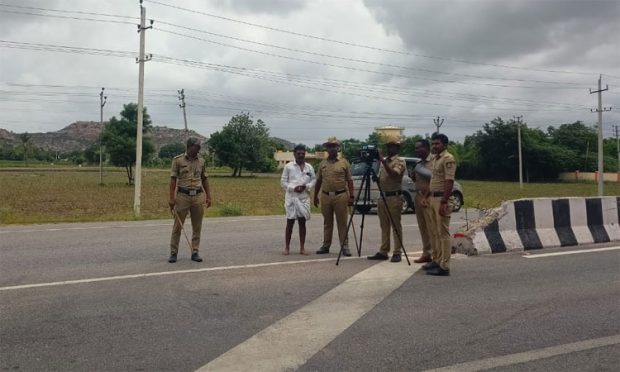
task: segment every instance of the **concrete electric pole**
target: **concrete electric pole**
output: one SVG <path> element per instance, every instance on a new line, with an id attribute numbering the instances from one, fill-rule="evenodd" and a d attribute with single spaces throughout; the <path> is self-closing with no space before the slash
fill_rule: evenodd
<path id="1" fill-rule="evenodd" d="M 598 167 L 598 196 L 603 196 L 604 167 L 603 160 L 603 130 L 602 113 L 605 111 L 610 111 L 612 107 L 602 107 L 602 92 L 608 90 L 608 86 L 604 89 L 602 89 L 602 75 L 600 75 L 598 82 L 598 90 L 594 91 L 590 90 L 590 94 L 597 93 L 598 97 L 598 107 L 596 110 L 591 108 L 591 112 L 598 112 Z"/>
<path id="2" fill-rule="evenodd" d="M 519 172 L 519 186 L 522 191 L 523 187 L 523 182 L 522 161 L 522 151 L 521 130 L 521 125 L 523 116 L 519 116 L 512 116 L 515 121 L 517 125 L 518 133 L 518 156 L 519 166 L 518 164 Z"/>
<path id="3" fill-rule="evenodd" d="M 141 179 L 142 157 L 142 142 L 143 120 L 144 94 L 144 63 L 152 58 L 152 54 L 145 58 L 145 30 L 152 28 L 153 20 L 150 21 L 151 25 L 148 27 L 145 26 L 146 18 L 146 9 L 142 4 L 143 0 L 140 0 L 141 22 L 138 26 L 138 32 L 140 35 L 140 46 L 139 57 L 136 61 L 139 65 L 139 80 L 138 101 L 137 124 L 136 151 L 136 162 L 134 188 L 134 214 L 139 217 L 140 213 L 141 199 Z"/>
<path id="4" fill-rule="evenodd" d="M 619 172 L 620 174 L 620 125 L 614 125 L 614 132 L 616 137 L 617 143 L 617 172 Z"/>
<path id="5" fill-rule="evenodd" d="M 434 124 L 436 127 L 436 133 L 440 133 L 439 130 L 439 129 L 442 125 L 444 123 L 444 119 L 438 116 L 436 119 L 433 119 Z"/>
<path id="6" fill-rule="evenodd" d="M 186 107 L 184 89 L 178 90 L 179 97 L 178 98 L 181 103 L 179 105 L 183 112 L 184 125 L 186 137 L 188 133 L 187 119 L 186 114 Z"/>
<path id="7" fill-rule="evenodd" d="M 102 87 L 100 94 L 100 125 L 101 131 L 100 138 L 99 159 L 100 181 L 100 185 L 103 185 L 102 170 L 102 146 L 103 124 L 103 108 L 105 105 L 107 100 L 107 96 L 104 96 L 104 89 L 106 89 Z"/>

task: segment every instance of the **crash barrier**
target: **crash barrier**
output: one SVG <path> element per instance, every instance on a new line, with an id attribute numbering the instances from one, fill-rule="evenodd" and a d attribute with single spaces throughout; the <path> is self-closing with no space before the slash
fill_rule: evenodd
<path id="1" fill-rule="evenodd" d="M 454 235 L 453 246 L 456 252 L 470 255 L 494 253 L 596 243 L 620 241 L 620 197 L 597 197 L 545 198 L 523 199 L 505 202 L 498 208 L 486 211 L 481 218 L 468 224 L 469 228 Z"/>

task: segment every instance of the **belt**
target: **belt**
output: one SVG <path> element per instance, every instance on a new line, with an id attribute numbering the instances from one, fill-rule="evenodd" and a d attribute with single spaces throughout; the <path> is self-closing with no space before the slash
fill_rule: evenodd
<path id="1" fill-rule="evenodd" d="M 442 197 L 444 194 L 444 192 L 432 192 L 431 191 L 430 196 L 435 197 Z"/>
<path id="2" fill-rule="evenodd" d="M 393 191 L 383 192 L 383 194 L 385 197 L 398 196 L 402 194 L 402 190 L 396 190 L 398 191 Z"/>
<path id="3" fill-rule="evenodd" d="M 181 193 L 188 194 L 186 195 L 194 196 L 201 193 L 204 190 L 200 189 L 194 189 L 184 188 L 178 187 L 177 191 Z"/>
<path id="4" fill-rule="evenodd" d="M 325 194 L 331 196 L 333 196 L 346 192 L 346 190 L 341 190 L 332 192 L 321 191 Z"/>

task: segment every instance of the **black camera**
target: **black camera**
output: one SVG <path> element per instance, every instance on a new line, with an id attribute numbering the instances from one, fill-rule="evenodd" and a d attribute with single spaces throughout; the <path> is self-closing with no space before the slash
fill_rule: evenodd
<path id="1" fill-rule="evenodd" d="M 375 160 L 379 160 L 379 154 L 377 149 L 375 145 L 363 145 L 360 151 L 360 161 L 363 162 L 370 164 Z"/>

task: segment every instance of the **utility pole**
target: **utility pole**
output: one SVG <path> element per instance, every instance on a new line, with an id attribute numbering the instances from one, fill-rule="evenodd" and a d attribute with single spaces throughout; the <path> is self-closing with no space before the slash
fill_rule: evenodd
<path id="1" fill-rule="evenodd" d="M 523 187 L 523 182 L 522 161 L 522 150 L 521 129 L 521 125 L 523 116 L 519 116 L 513 116 L 513 118 L 517 124 L 518 134 L 518 145 L 519 177 L 519 186 L 522 191 Z"/>
<path id="2" fill-rule="evenodd" d="M 140 213 L 141 199 L 141 179 L 142 157 L 142 141 L 143 119 L 144 93 L 144 63 L 152 58 L 152 54 L 145 58 L 145 30 L 152 28 L 153 20 L 150 21 L 151 25 L 148 27 L 145 26 L 146 20 L 146 9 L 142 4 L 143 0 L 140 0 L 141 22 L 138 26 L 138 32 L 140 35 L 140 46 L 139 57 L 136 61 L 139 65 L 139 78 L 138 101 L 137 124 L 136 151 L 136 162 L 134 188 L 134 214 L 139 217 Z"/>
<path id="3" fill-rule="evenodd" d="M 439 129 L 442 125 L 444 123 L 444 119 L 438 116 L 436 119 L 433 119 L 434 124 L 436 127 L 436 133 L 439 134 Z"/>
<path id="4" fill-rule="evenodd" d="M 100 140 L 99 159 L 100 181 L 99 185 L 103 185 L 102 170 L 102 146 L 103 124 L 103 108 L 105 105 L 107 100 L 107 96 L 104 96 L 104 89 L 106 89 L 102 87 L 100 94 L 100 125 L 101 129 Z"/>
<path id="5" fill-rule="evenodd" d="M 179 97 L 178 98 L 181 102 L 179 105 L 183 112 L 184 126 L 186 135 L 187 137 L 188 131 L 187 121 L 186 112 L 186 107 L 184 89 L 178 90 Z"/>
<path id="6" fill-rule="evenodd" d="M 594 91 L 590 90 L 590 94 L 597 93 L 598 97 L 598 108 L 595 110 L 591 108 L 591 112 L 598 112 L 598 167 L 598 196 L 603 196 L 604 167 L 603 160 L 603 130 L 602 113 L 605 111 L 610 111 L 612 107 L 602 107 L 602 92 L 608 90 L 608 86 L 604 89 L 602 89 L 602 75 L 599 75 L 598 84 L 598 90 Z"/>
<path id="7" fill-rule="evenodd" d="M 620 172 L 620 125 L 613 125 L 616 138 L 617 142 L 617 155 L 618 159 L 617 166 L 617 172 Z"/>

